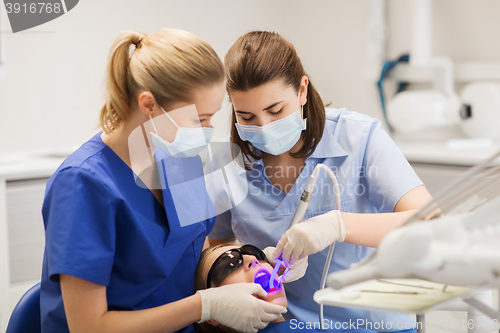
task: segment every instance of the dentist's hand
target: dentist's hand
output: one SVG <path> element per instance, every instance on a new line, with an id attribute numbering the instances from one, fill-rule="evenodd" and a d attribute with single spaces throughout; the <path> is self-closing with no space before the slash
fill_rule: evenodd
<path id="1" fill-rule="evenodd" d="M 279 279 L 279 283 L 286 283 L 296 281 L 304 276 L 308 266 L 308 259 L 309 258 L 305 257 L 290 265 L 284 271 L 284 273 L 282 273 L 280 268 L 279 274 L 282 274 Z M 282 253 L 277 251 L 275 247 L 266 247 L 263 251 L 268 259 L 270 261 L 275 265 L 277 260 Z M 282 264 L 284 269 L 286 267 Z"/>
<path id="2" fill-rule="evenodd" d="M 286 308 L 282 306 L 269 303 L 254 296 L 266 297 L 267 293 L 259 284 L 253 283 L 239 283 L 197 291 L 202 300 L 202 313 L 200 323 L 212 319 L 223 325 L 242 332 L 255 332 L 266 327 L 270 322 L 280 318 L 281 314 L 287 312 Z"/>
<path id="3" fill-rule="evenodd" d="M 318 252 L 324 249 L 335 241 L 344 242 L 346 233 L 344 224 L 339 210 L 334 210 L 327 213 L 313 217 L 305 221 L 296 224 L 287 231 L 282 237 L 278 243 L 273 257 L 278 256 L 282 253 L 282 257 L 286 264 L 295 262 L 307 256 Z"/>

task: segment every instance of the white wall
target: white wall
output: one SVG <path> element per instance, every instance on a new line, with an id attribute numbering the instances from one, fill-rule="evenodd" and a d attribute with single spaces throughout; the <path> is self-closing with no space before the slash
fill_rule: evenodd
<path id="1" fill-rule="evenodd" d="M 309 75 L 311 80 L 319 91 L 325 103 L 332 103 L 331 107 L 344 107 L 374 116 L 378 116 L 378 107 L 374 82 L 368 80 L 368 44 L 369 1 L 344 1 L 316 0 L 311 2 L 292 1 L 293 5 L 287 6 L 284 11 L 286 16 L 285 24 L 281 33 L 294 44 Z"/>
<path id="2" fill-rule="evenodd" d="M 331 102 L 332 106 L 345 107 L 380 118 L 380 108 L 375 84 L 368 74 L 368 25 L 370 0 L 317 0 L 311 1 L 287 0 L 210 0 L 143 0 L 139 1 L 111 0 L 82 0 L 72 11 L 53 21 L 27 31 L 14 34 L 10 33 L 4 7 L 1 7 L 2 19 L 1 35 L 5 64 L 0 72 L 0 152 L 53 147 L 65 147 L 81 144 L 97 131 L 98 114 L 102 104 L 103 80 L 107 55 L 111 44 L 120 31 L 134 29 L 151 33 L 162 27 L 173 27 L 188 30 L 207 40 L 222 57 L 237 37 L 250 30 L 261 29 L 277 31 L 294 43 L 311 78 L 326 102 Z M 500 22 L 497 18 L 500 11 L 500 2 L 495 0 L 434 0 L 434 50 L 436 54 L 448 55 L 457 60 L 500 60 Z M 409 49 L 410 0 L 388 0 L 388 55 L 394 57 Z M 227 130 L 228 106 L 226 102 L 216 121 L 219 128 L 218 137 Z"/>
<path id="3" fill-rule="evenodd" d="M 54 21 L 21 33 L 2 33 L 3 54 L 5 63 L 0 81 L 0 152 L 53 147 L 65 147 L 82 143 L 96 132 L 99 110 L 102 104 L 103 80 L 107 55 L 110 45 L 120 31 L 131 29 L 151 33 L 162 27 L 173 27 L 188 30 L 207 40 L 222 57 L 234 41 L 245 32 L 256 29 L 273 30 L 281 33 L 295 44 L 313 81 L 323 95 L 326 102 L 370 112 L 370 99 L 361 100 L 360 95 L 373 94 L 362 79 L 368 6 L 368 1 L 335 1 L 327 0 L 315 1 L 314 5 L 300 1 L 271 1 L 263 0 L 241 1 L 221 0 L 213 1 L 153 1 L 84 0 L 71 11 Z M 227 127 L 228 103 L 215 122 Z M 3 7 L 3 17 L 2 31 L 10 31 Z"/>
<path id="4" fill-rule="evenodd" d="M 474 60 L 479 61 L 500 61 L 500 22 L 498 18 L 500 14 L 500 1 L 492 0 L 433 0 L 433 26 L 434 30 L 433 47 L 434 54 L 450 56 L 453 60 L 462 61 Z M 394 57 L 410 48 L 411 1 L 405 0 L 388 0 L 388 21 L 390 38 L 388 45 L 388 55 Z"/>
<path id="5" fill-rule="evenodd" d="M 432 22 L 433 28 L 433 37 L 432 50 L 435 55 L 449 56 L 453 61 L 483 61 L 500 62 L 500 21 L 498 17 L 500 13 L 500 2 L 493 0 L 433 0 L 432 4 L 433 18 Z M 390 37 L 388 41 L 387 53 L 389 57 L 394 58 L 410 50 L 411 18 L 411 0 L 388 0 L 387 24 Z M 465 83 L 459 83 L 454 86 L 458 94 L 463 87 Z M 418 88 L 422 84 L 413 86 Z"/>

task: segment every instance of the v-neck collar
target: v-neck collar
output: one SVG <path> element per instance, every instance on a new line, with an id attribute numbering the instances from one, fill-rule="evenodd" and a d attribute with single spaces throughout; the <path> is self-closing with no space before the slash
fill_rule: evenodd
<path id="1" fill-rule="evenodd" d="M 123 172 L 128 173 L 133 180 L 135 185 L 139 187 L 147 190 L 154 200 L 155 204 L 164 211 L 164 204 L 158 200 L 151 190 L 145 185 L 139 177 L 127 164 L 114 150 L 103 141 L 101 136 L 103 132 L 100 132 L 94 136 L 94 138 L 98 144 L 102 146 L 101 150 L 116 161 L 116 165 L 119 165 Z"/>

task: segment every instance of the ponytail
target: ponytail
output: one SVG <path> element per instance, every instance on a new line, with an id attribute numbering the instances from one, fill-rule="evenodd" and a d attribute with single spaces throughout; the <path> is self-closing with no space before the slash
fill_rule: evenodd
<path id="1" fill-rule="evenodd" d="M 112 47 L 108 61 L 106 85 L 107 97 L 107 101 L 101 110 L 100 119 L 100 125 L 106 133 L 110 133 L 120 125 L 127 117 L 131 96 L 128 82 L 129 80 L 129 64 L 130 60 L 129 53 L 130 47 L 133 43 L 139 49 L 141 41 L 146 35 L 136 31 L 129 31 L 123 33 L 117 38 Z"/>
<path id="2" fill-rule="evenodd" d="M 112 45 L 108 61 L 106 76 L 106 101 L 100 112 L 100 126 L 106 133 L 110 133 L 119 127 L 129 116 L 131 103 L 140 91 L 146 90 L 152 93 L 157 103 L 164 106 L 169 102 L 180 101 L 190 101 L 192 97 L 192 90 L 200 86 L 206 86 L 224 81 L 225 76 L 222 62 L 213 49 L 204 41 L 200 38 L 183 30 L 167 29 L 162 29 L 149 36 L 136 31 L 128 31 L 121 34 Z M 131 45 L 136 45 L 132 55 L 129 54 Z"/>

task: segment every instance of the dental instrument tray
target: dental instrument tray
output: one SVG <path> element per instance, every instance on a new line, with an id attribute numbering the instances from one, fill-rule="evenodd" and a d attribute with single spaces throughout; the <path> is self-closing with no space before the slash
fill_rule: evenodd
<path id="1" fill-rule="evenodd" d="M 378 280 L 372 280 L 353 285 L 348 286 L 338 290 L 331 288 L 319 290 L 314 294 L 314 300 L 319 304 L 323 304 L 333 306 L 356 308 L 368 310 L 410 313 L 423 313 L 431 309 L 438 308 L 442 305 L 458 297 L 463 297 L 472 293 L 478 287 L 468 287 L 447 285 L 445 290 L 443 291 L 444 284 L 417 279 L 380 279 Z"/>

